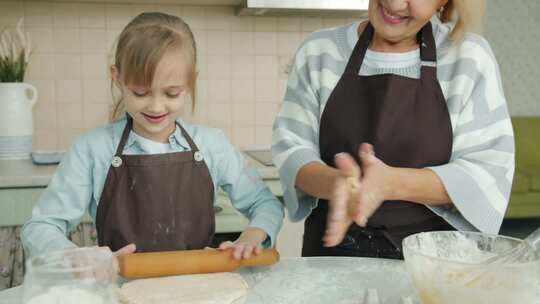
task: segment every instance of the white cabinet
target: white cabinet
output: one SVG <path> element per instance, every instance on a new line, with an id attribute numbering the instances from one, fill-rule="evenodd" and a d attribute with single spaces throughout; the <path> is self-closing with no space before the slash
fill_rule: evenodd
<path id="1" fill-rule="evenodd" d="M 282 257 L 300 257 L 301 253 L 302 243 L 304 227 L 304 221 L 294 223 L 290 222 L 286 217 L 284 220 L 283 227 L 278 236 L 277 240 L 276 247 Z"/>

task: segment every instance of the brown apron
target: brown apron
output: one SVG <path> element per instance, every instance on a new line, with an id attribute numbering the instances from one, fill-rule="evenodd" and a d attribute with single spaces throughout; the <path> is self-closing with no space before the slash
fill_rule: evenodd
<path id="1" fill-rule="evenodd" d="M 358 75 L 360 68 L 374 32 L 372 25 L 368 23 L 353 51 L 343 75 L 329 98 L 321 118 L 320 129 L 320 151 L 322 159 L 327 165 L 334 167 L 334 155 L 341 152 L 350 153 L 359 163 L 358 152 L 359 145 L 364 142 L 373 144 L 377 157 L 390 166 L 412 168 L 421 168 L 448 163 L 451 155 L 453 134 L 448 109 L 437 78 L 436 67 L 436 48 L 431 23 L 427 23 L 419 33 L 418 38 L 422 63 L 420 80 L 392 74 L 365 76 Z M 328 255 L 377 257 L 402 259 L 401 240 L 411 234 L 424 231 L 453 229 L 447 222 L 433 213 L 425 205 L 401 201 L 385 201 L 378 211 L 369 219 L 367 229 L 352 224 L 342 243 L 332 248 L 324 248 L 322 240 L 326 227 L 326 220 L 328 209 L 328 201 L 321 200 L 316 208 L 306 220 L 302 255 L 307 256 L 321 256 Z"/>
<path id="2" fill-rule="evenodd" d="M 99 246 L 109 246 L 113 252 L 131 243 L 136 244 L 138 252 L 200 249 L 210 245 L 215 231 L 215 221 L 213 205 L 214 187 L 209 171 L 196 145 L 183 127 L 179 125 L 183 134 L 190 146 L 191 151 L 151 155 L 121 155 L 132 128 L 132 119 L 128 117 L 128 121 L 124 130 L 108 174 L 97 210 L 96 221 Z"/>

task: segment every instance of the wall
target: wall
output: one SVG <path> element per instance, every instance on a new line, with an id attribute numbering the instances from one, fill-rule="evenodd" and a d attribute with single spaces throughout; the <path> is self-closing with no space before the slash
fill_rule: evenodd
<path id="1" fill-rule="evenodd" d="M 62 150 L 68 148 L 74 137 L 87 130 L 106 123 L 111 101 L 107 69 L 108 57 L 115 39 L 123 27 L 133 16 L 143 11 L 162 11 L 181 16 L 193 27 L 199 47 L 200 71 L 197 112 L 190 119 L 195 122 L 223 129 L 234 144 L 242 148 L 253 146 L 269 146 L 271 141 L 271 125 L 282 98 L 286 82 L 285 67 L 306 34 L 321 28 L 344 24 L 355 19 L 308 17 L 236 17 L 232 7 L 206 7 L 200 6 L 79 3 L 36 1 L 0 1 L 0 27 L 13 27 L 21 15 L 25 17 L 25 28 L 31 35 L 36 48 L 27 74 L 27 81 L 37 87 L 40 93 L 40 98 L 35 110 L 35 132 L 34 147 L 38 150 Z M 512 115 L 540 115 L 540 87 L 537 83 L 540 76 L 540 33 L 531 29 L 539 27 L 540 1 L 530 0 L 511 1 L 501 0 L 488 0 L 486 35 L 493 48 L 501 67 L 503 82 Z"/>
<path id="2" fill-rule="evenodd" d="M 147 5 L 13 1 L 0 1 L 0 27 L 14 27 L 20 16 L 25 16 L 25 27 L 34 41 L 35 49 L 27 75 L 27 81 L 38 88 L 40 96 L 35 112 L 34 150 L 66 150 L 75 137 L 86 130 L 107 123 L 111 102 L 107 68 L 113 43 L 121 30 L 132 17 L 143 11 L 162 11 L 183 17 L 193 28 L 199 48 L 200 72 L 197 111 L 190 119 L 195 122 L 223 129 L 234 144 L 242 148 L 252 146 L 269 146 L 271 142 L 271 125 L 284 93 L 286 80 L 285 67 L 306 34 L 321 28 L 344 24 L 349 21 L 342 18 L 272 17 L 235 17 L 233 7 L 206 7 L 171 5 Z"/>
<path id="3" fill-rule="evenodd" d="M 519 0 L 515 1 L 501 0 L 487 0 L 486 36 L 494 51 L 500 65 L 504 87 L 511 114 L 521 116 L 540 115 L 540 31 L 540 1 L 534 0 Z"/>

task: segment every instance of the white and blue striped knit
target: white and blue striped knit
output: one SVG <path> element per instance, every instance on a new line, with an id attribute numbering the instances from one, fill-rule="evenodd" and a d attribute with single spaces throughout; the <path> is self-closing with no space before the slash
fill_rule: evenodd
<path id="1" fill-rule="evenodd" d="M 453 134 L 453 143 L 451 159 L 448 164 L 429 168 L 439 176 L 454 205 L 428 206 L 433 211 L 459 230 L 476 230 L 488 233 L 498 233 L 508 204 L 514 171 L 514 141 L 512 127 L 502 86 L 497 62 L 487 41 L 479 35 L 468 33 L 460 43 L 451 43 L 449 35 L 452 28 L 433 17 L 432 21 L 437 50 L 437 77 L 446 100 L 451 119 Z M 285 203 L 291 221 L 300 221 L 309 215 L 312 209 L 316 207 L 318 199 L 310 196 L 295 187 L 295 181 L 298 171 L 309 162 L 322 162 L 319 149 L 319 123 L 329 97 L 341 77 L 358 38 L 357 29 L 359 22 L 346 26 L 318 31 L 310 35 L 298 50 L 290 75 L 282 107 L 274 123 L 272 153 L 282 181 Z M 418 51 L 399 54 L 368 52 L 360 70 L 359 75 L 372 75 L 390 73 L 419 79 L 421 64 Z"/>

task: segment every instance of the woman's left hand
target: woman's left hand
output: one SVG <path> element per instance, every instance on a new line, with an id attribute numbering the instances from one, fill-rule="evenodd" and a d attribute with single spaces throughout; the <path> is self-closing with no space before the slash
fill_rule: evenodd
<path id="1" fill-rule="evenodd" d="M 263 230 L 258 228 L 248 227 L 240 236 L 237 240 L 233 242 L 229 241 L 221 243 L 217 250 L 222 250 L 233 249 L 233 257 L 237 260 L 250 258 L 253 254 L 257 255 L 261 254 L 263 249 L 261 244 L 269 236 Z"/>
<path id="2" fill-rule="evenodd" d="M 389 199 L 392 189 L 392 178 L 393 180 L 392 168 L 376 157 L 372 144 L 363 143 L 359 149 L 359 156 L 361 163 L 362 175 L 360 192 L 357 198 L 355 212 L 352 216 L 354 221 L 361 227 L 365 227 L 369 219 L 380 207 L 384 201 Z"/>

